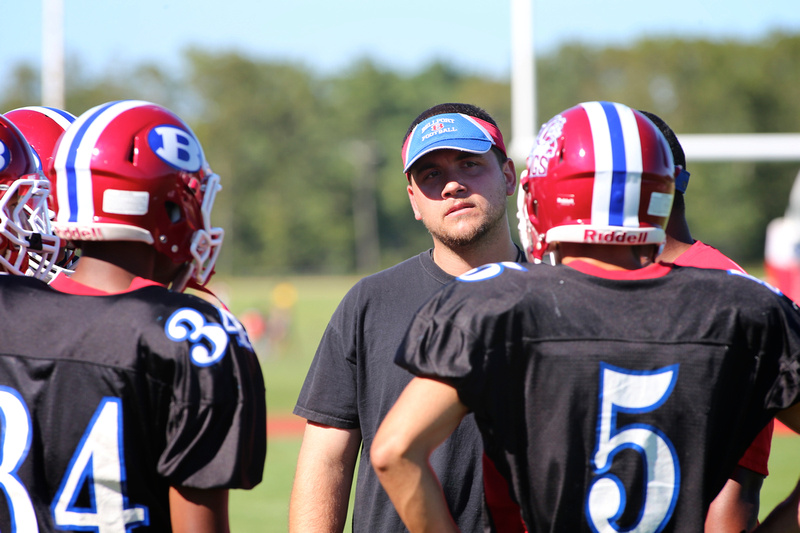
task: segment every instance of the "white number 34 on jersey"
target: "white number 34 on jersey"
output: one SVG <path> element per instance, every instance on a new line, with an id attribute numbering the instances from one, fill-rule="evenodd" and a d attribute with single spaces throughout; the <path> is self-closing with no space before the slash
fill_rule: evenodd
<path id="1" fill-rule="evenodd" d="M 148 524 L 148 510 L 147 506 L 131 505 L 125 493 L 126 477 L 122 436 L 122 407 L 120 398 L 106 397 L 100 403 L 71 459 L 51 506 L 53 522 L 59 529 L 95 531 L 99 533 L 125 533 L 136 527 Z M 29 411 L 19 393 L 10 387 L 0 386 L 0 413 L 4 422 L 0 447 L 0 487 L 5 492 L 13 531 L 31 533 L 39 531 L 33 504 L 26 488 L 17 476 L 17 471 L 27 457 L 32 439 L 32 425 Z M 88 487 L 89 505 L 84 507 L 78 505 L 79 496 L 84 487 Z"/>
<path id="2" fill-rule="evenodd" d="M 239 345 L 252 349 L 244 328 L 230 312 L 220 309 L 221 324 L 207 321 L 204 315 L 192 308 L 181 308 L 173 313 L 165 323 L 165 332 L 170 339 L 177 342 L 187 341 L 191 344 L 190 355 L 191 359 L 194 364 L 201 367 L 213 365 L 222 359 L 226 353 L 229 341 L 229 334 L 235 336 Z"/>

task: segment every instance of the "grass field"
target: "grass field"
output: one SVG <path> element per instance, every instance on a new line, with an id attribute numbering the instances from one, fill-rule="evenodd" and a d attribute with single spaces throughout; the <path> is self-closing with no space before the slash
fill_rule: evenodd
<path id="1" fill-rule="evenodd" d="M 294 468 L 300 444 L 300 438 L 278 438 L 269 440 L 267 462 L 265 469 L 264 482 L 251 491 L 231 491 L 231 530 L 236 533 L 278 533 L 287 531 L 288 500 L 294 473 Z M 774 437 L 770 465 L 771 474 L 765 481 L 762 491 L 761 518 L 790 492 L 797 482 L 797 473 L 800 466 L 800 436 L 788 435 Z M 344 531 L 350 531 L 349 524 Z"/>
<path id="2" fill-rule="evenodd" d="M 268 317 L 275 307 L 274 298 L 276 286 L 285 289 L 290 286 L 296 291 L 296 300 L 291 309 L 291 319 L 286 335 L 271 344 L 264 339 L 256 341 L 267 386 L 268 411 L 270 415 L 286 415 L 291 412 L 314 352 L 330 316 L 344 294 L 356 281 L 357 277 L 294 277 L 282 279 L 271 278 L 216 280 L 212 287 L 239 317 L 248 310 L 256 310 Z M 287 530 L 288 501 L 300 442 L 300 436 L 269 437 L 267 459 L 263 482 L 252 491 L 231 491 L 231 526 L 235 533 L 262 533 L 283 532 Z M 762 490 L 762 516 L 789 493 L 797 481 L 797 470 L 800 465 L 800 436 L 775 435 L 770 462 L 771 475 L 767 479 Z M 748 269 L 757 276 L 757 269 Z"/>
<path id="3" fill-rule="evenodd" d="M 268 319 L 276 307 L 276 287 L 293 287 L 296 291 L 296 303 L 292 306 L 287 336 L 272 343 L 263 340 L 254 342 L 260 357 L 267 389 L 268 416 L 283 416 L 290 415 L 317 345 L 331 315 L 346 292 L 359 278 L 353 277 L 274 278 L 216 280 L 211 289 L 220 296 L 237 316 L 241 317 L 247 310 L 257 310 Z M 301 440 L 299 436 L 268 438 L 268 449 L 263 482 L 251 491 L 231 491 L 231 526 L 234 533 L 267 533 L 287 531 L 288 517 L 288 502 Z"/>
<path id="4" fill-rule="evenodd" d="M 246 312 L 256 310 L 268 320 L 277 313 L 282 320 L 289 316 L 286 334 L 270 342 L 266 334 L 259 340 L 252 338 L 261 362 L 267 387 L 267 406 L 270 414 L 290 414 L 296 400 L 304 378 L 326 325 L 337 305 L 348 289 L 357 281 L 357 277 L 305 277 L 301 278 L 264 278 L 216 280 L 211 289 L 223 299 L 235 315 L 241 319 Z M 281 309 L 275 302 L 276 288 L 285 292 L 296 291 L 296 302 L 287 310 Z"/>

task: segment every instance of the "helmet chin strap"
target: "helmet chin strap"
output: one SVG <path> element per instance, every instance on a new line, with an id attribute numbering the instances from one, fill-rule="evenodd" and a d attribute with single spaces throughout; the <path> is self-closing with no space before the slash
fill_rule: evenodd
<path id="1" fill-rule="evenodd" d="M 177 292 L 185 292 L 186 289 L 190 289 L 212 296 L 220 307 L 227 311 L 230 311 L 226 304 L 213 292 L 205 285 L 213 274 L 213 269 L 209 274 L 203 284 L 199 283 L 195 275 L 196 267 L 194 262 L 189 262 L 182 269 L 170 286 L 170 289 Z"/>
<path id="2" fill-rule="evenodd" d="M 197 291 L 212 296 L 219 306 L 226 311 L 230 311 L 226 304 L 213 292 L 204 285 L 198 284 L 194 279 L 190 279 L 186 285 L 186 288 L 192 289 Z"/>
<path id="3" fill-rule="evenodd" d="M 169 285 L 170 289 L 176 292 L 182 292 L 189 286 L 190 282 L 194 281 L 193 276 L 195 268 L 194 267 L 193 262 L 187 262 L 180 270 L 173 280 Z"/>

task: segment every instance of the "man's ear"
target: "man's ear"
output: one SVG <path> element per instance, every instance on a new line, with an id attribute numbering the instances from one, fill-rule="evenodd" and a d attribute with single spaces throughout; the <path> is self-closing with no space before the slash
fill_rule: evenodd
<path id="1" fill-rule="evenodd" d="M 421 220 L 421 214 L 416 203 L 415 198 L 414 192 L 411 182 L 407 186 L 407 190 L 410 203 L 415 216 L 415 220 Z"/>
<path id="2" fill-rule="evenodd" d="M 514 163 L 511 158 L 507 158 L 502 167 L 502 171 L 504 175 L 506 180 L 507 196 L 512 196 L 516 192 L 517 186 L 517 177 Z"/>

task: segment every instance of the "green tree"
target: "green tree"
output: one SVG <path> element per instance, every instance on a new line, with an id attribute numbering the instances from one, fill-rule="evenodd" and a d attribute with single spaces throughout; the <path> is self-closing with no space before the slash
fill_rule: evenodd
<path id="1" fill-rule="evenodd" d="M 347 197 L 346 186 L 332 150 L 334 133 L 319 127 L 326 112 L 324 101 L 318 96 L 319 84 L 307 70 L 288 64 L 259 62 L 234 53 L 219 55 L 195 50 L 186 55 L 189 63 L 187 85 L 199 112 L 194 123 L 212 166 L 222 177 L 223 189 L 215 209 L 217 219 L 226 229 L 226 256 L 222 258 L 219 269 L 236 274 L 251 274 L 267 272 L 307 272 L 319 269 L 336 272 L 350 268 L 352 263 L 342 249 L 349 246 L 348 221 L 340 206 Z"/>
<path id="2" fill-rule="evenodd" d="M 174 110 L 188 122 L 200 137 L 211 165 L 222 177 L 223 190 L 218 197 L 213 221 L 226 227 L 226 238 L 217 270 L 228 274 L 333 273 L 365 272 L 390 265 L 430 246 L 430 237 L 411 214 L 400 164 L 400 146 L 408 125 L 423 110 L 440 102 L 469 102 L 485 108 L 497 119 L 502 130 L 510 134 L 510 91 L 508 82 L 465 73 L 443 62 L 434 62 L 414 72 L 399 72 L 360 58 L 338 74 L 323 77 L 298 64 L 259 60 L 239 53 L 187 49 L 181 68 L 166 70 L 157 64 L 111 65 L 93 77 L 85 72 L 78 57 L 68 58 L 67 109 L 76 115 L 99 103 L 124 98 L 152 100 Z M 630 46 L 598 48 L 572 43 L 537 59 L 538 115 L 543 120 L 583 100 L 613 100 L 660 114 L 679 134 L 800 131 L 800 104 L 795 87 L 800 75 L 800 35 L 776 34 L 757 42 L 662 39 L 644 39 Z M 693 177 L 687 199 L 693 233 L 745 264 L 761 260 L 766 222 L 783 213 L 798 164 L 697 163 L 688 161 Z M 15 66 L 0 99 L 3 110 L 39 103 L 39 72 L 27 64 Z M 355 260 L 363 242 L 374 242 L 379 255 L 366 267 Z"/>
<path id="3" fill-rule="evenodd" d="M 698 40 L 647 39 L 625 48 L 592 48 L 575 44 L 563 47 L 550 56 L 541 58 L 537 65 L 539 85 L 539 113 L 543 118 L 585 100 L 607 100 L 624 102 L 630 106 L 654 112 L 666 120 L 679 135 L 683 133 L 736 133 L 800 131 L 800 104 L 791 92 L 800 74 L 800 36 L 775 35 L 762 41 L 751 43 Z M 694 175 L 687 195 L 688 217 L 694 236 L 715 245 L 739 261 L 746 263 L 758 262 L 763 256 L 764 231 L 769 220 L 782 214 L 798 164 L 710 163 L 699 164 L 689 160 L 688 165 Z"/>

